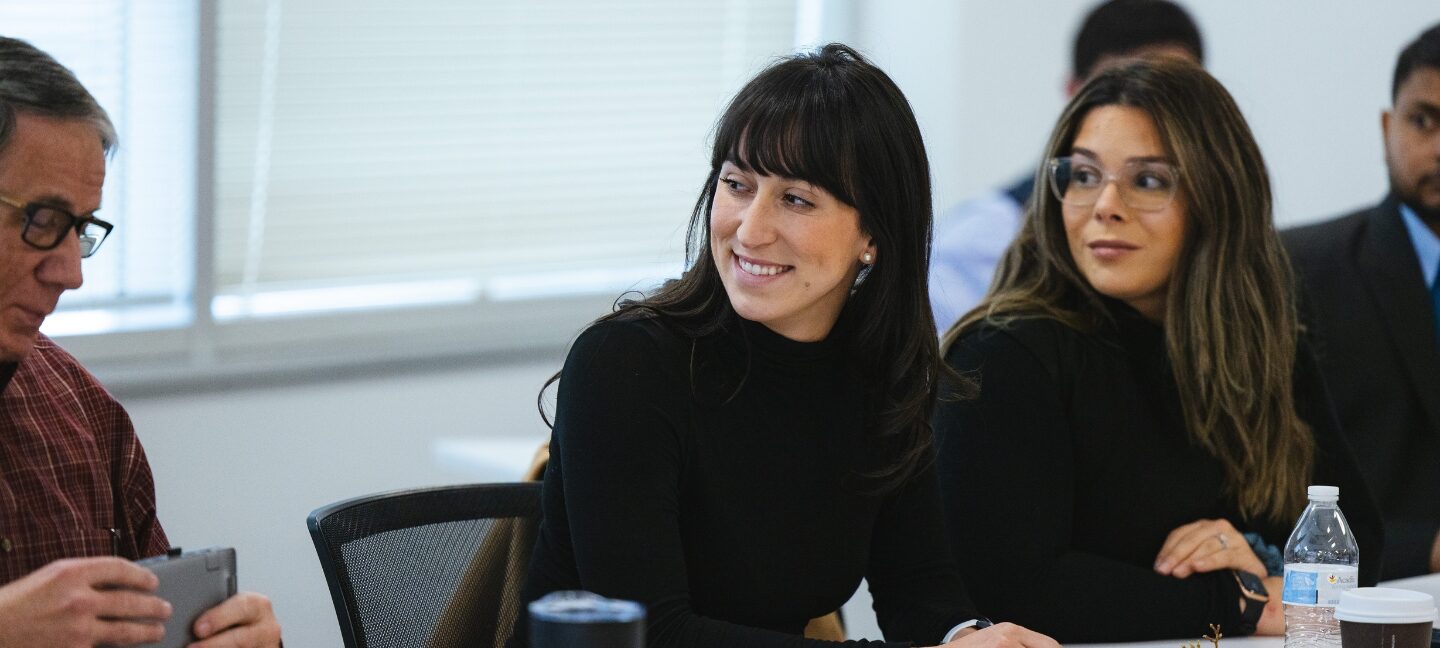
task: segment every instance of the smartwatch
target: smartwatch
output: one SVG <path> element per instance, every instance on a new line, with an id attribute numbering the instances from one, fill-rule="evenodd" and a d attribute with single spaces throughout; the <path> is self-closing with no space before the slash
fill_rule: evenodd
<path id="1" fill-rule="evenodd" d="M 1247 635 L 1253 634 L 1256 630 L 1258 622 L 1269 599 L 1269 595 L 1261 579 L 1253 574 L 1242 570 L 1231 570 L 1237 583 L 1242 598 L 1240 631 Z"/>

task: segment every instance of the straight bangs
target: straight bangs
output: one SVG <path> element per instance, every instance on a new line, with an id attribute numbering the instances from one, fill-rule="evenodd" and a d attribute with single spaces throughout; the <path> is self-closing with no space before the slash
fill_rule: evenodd
<path id="1" fill-rule="evenodd" d="M 828 86 L 825 72 L 795 70 L 793 74 L 759 78 L 737 97 L 717 128 L 712 159 L 712 172 L 717 173 L 724 162 L 730 162 L 746 172 L 801 180 L 820 187 L 849 206 L 858 208 L 855 161 L 857 153 L 853 134 L 854 118 L 847 118 L 843 89 Z"/>

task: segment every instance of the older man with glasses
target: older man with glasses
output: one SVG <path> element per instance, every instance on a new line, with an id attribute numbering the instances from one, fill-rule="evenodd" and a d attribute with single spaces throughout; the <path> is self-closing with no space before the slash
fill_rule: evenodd
<path id="1" fill-rule="evenodd" d="M 151 472 L 127 413 L 77 361 L 38 330 L 64 292 L 82 285 L 81 259 L 96 253 L 114 226 L 97 218 L 107 158 L 117 139 L 107 114 L 67 68 L 23 41 L 0 37 L 0 585 L 0 646 L 128 646 L 161 640 L 171 605 L 153 594 L 159 582 L 151 572 L 127 560 L 165 553 L 169 544 L 158 520 Z M 201 647 L 279 645 L 280 628 L 264 595 L 239 593 L 201 615 L 193 629 Z"/>

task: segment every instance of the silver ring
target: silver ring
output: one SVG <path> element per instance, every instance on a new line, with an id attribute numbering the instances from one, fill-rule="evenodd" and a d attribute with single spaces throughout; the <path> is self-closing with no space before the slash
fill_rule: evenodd
<path id="1" fill-rule="evenodd" d="M 1215 537 L 1219 542 L 1223 550 L 1228 549 L 1228 541 L 1226 535 L 1223 533 L 1218 533 Z"/>

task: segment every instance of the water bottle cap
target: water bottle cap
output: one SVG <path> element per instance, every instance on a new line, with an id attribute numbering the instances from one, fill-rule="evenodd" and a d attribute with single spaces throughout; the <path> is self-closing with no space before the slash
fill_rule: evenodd
<path id="1" fill-rule="evenodd" d="M 1339 489 L 1337 486 L 1317 485 L 1311 485 L 1308 489 L 1308 496 L 1310 500 L 1331 501 L 1337 501 L 1339 497 Z"/>
<path id="2" fill-rule="evenodd" d="M 528 609 L 533 618 L 551 622 L 570 623 L 630 623 L 644 618 L 645 614 L 644 607 L 632 601 L 610 599 L 585 591 L 556 591 L 528 604 Z"/>
<path id="3" fill-rule="evenodd" d="M 1435 602 L 1431 595 L 1403 589 L 1372 587 L 1362 587 L 1342 592 L 1334 614 L 1337 619 L 1343 621 L 1378 624 L 1393 624 L 1432 623 L 1436 618 Z"/>

